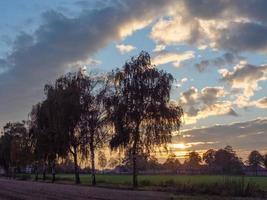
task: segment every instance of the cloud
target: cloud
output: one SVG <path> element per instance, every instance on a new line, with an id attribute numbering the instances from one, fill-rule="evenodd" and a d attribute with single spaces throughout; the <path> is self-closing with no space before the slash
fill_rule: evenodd
<path id="1" fill-rule="evenodd" d="M 173 14 L 163 18 L 156 22 L 152 28 L 150 36 L 157 44 L 170 45 L 178 45 L 182 43 L 197 45 L 201 49 L 204 47 L 211 47 L 214 49 L 222 49 L 234 52 L 267 52 L 267 15 L 265 9 L 267 6 L 266 0 L 237 0 L 233 1 L 225 0 L 182 0 L 176 3 L 179 5 L 177 11 Z"/>
<path id="2" fill-rule="evenodd" d="M 194 52 L 190 51 L 182 52 L 184 53 L 180 53 L 168 52 L 165 51 L 157 53 L 157 55 L 153 57 L 152 62 L 153 64 L 157 65 L 161 65 L 171 63 L 176 67 L 180 67 L 180 63 L 187 60 L 194 58 Z"/>
<path id="3" fill-rule="evenodd" d="M 215 149 L 222 148 L 227 145 L 230 145 L 234 147 L 234 149 L 238 151 L 239 155 L 246 157 L 248 152 L 255 149 L 262 151 L 267 151 L 266 145 L 267 129 L 267 118 L 259 118 L 254 120 L 229 124 L 210 126 L 210 127 L 194 129 L 182 131 L 182 135 L 190 135 L 190 137 L 185 137 L 181 138 L 177 136 L 173 141 L 173 142 L 177 141 L 181 142 L 181 139 L 185 143 L 196 143 L 200 141 L 204 144 L 199 143 L 198 145 L 193 145 L 190 150 L 195 150 L 213 148 Z M 209 142 L 209 144 L 206 143 Z"/>
<path id="4" fill-rule="evenodd" d="M 196 123 L 198 119 L 208 118 L 206 117 L 213 116 L 224 115 L 237 116 L 237 114 L 234 110 L 232 106 L 233 106 L 231 102 L 223 100 L 223 96 L 224 98 L 226 94 L 223 87 L 207 87 L 203 88 L 200 92 L 197 88 L 193 87 L 188 90 L 180 94 L 180 97 L 178 101 L 179 105 L 181 105 L 184 110 L 185 114 L 185 123 L 188 124 Z"/>
<path id="5" fill-rule="evenodd" d="M 219 70 L 220 74 L 222 75 L 222 79 L 221 80 L 226 82 L 226 83 L 230 85 L 233 90 L 238 90 L 237 93 L 237 100 L 236 104 L 240 106 L 245 106 L 249 104 L 249 99 L 254 95 L 255 91 L 257 91 L 261 89 L 259 86 L 259 82 L 262 81 L 267 80 L 267 67 L 266 65 L 262 66 L 256 66 L 245 63 L 241 63 L 234 67 L 233 71 L 230 71 L 226 69 L 223 69 Z"/>
<path id="6" fill-rule="evenodd" d="M 182 85 L 186 83 L 187 81 L 188 83 L 188 78 L 185 77 L 179 80 L 175 80 L 173 84 L 173 86 L 178 88 L 181 87 L 182 87 Z"/>
<path id="7" fill-rule="evenodd" d="M 203 19 L 207 20 L 213 18 L 219 19 L 222 18 L 232 19 L 236 17 L 248 18 L 252 20 L 259 21 L 266 24 L 267 20 L 267 15 L 265 10 L 267 3 L 265 0 L 246 0 L 245 2 L 242 0 L 228 1 L 230 0 L 219 0 L 215 1 L 211 0 L 185 0 L 181 2 L 183 2 L 185 11 L 193 16 Z"/>
<path id="8" fill-rule="evenodd" d="M 181 81 L 181 83 L 184 83 L 188 81 L 188 78 L 184 77 L 186 78 L 182 78 Z"/>
<path id="9" fill-rule="evenodd" d="M 267 108 L 267 97 L 264 97 L 258 100 L 253 102 L 254 105 L 259 108 Z"/>
<path id="10" fill-rule="evenodd" d="M 215 42 L 216 42 L 216 47 L 226 49 L 235 52 L 247 51 L 250 52 L 267 52 L 267 26 L 264 26 L 255 22 L 231 22 L 227 27 L 222 29 L 218 29 L 219 35 Z"/>
<path id="11" fill-rule="evenodd" d="M 156 45 L 155 49 L 152 51 L 157 52 L 159 52 L 165 50 L 166 46 L 164 45 Z"/>
<path id="12" fill-rule="evenodd" d="M 167 19 L 160 19 L 153 27 L 150 34 L 150 37 L 158 43 L 162 45 L 168 45 L 184 43 L 196 43 L 200 37 L 201 32 L 199 31 L 200 27 L 198 21 L 193 19 L 187 19 L 181 16 L 174 16 L 176 17 L 171 17 Z"/>
<path id="13" fill-rule="evenodd" d="M 23 34 L 17 37 L 14 47 L 8 56 L 4 59 L 10 69 L 0 74 L 0 104 L 1 122 L 13 119 L 20 119 L 26 117 L 25 113 L 29 112 L 32 104 L 40 100 L 42 92 L 42 88 L 44 84 L 53 80 L 60 75 L 68 71 L 70 66 L 80 63 L 86 64 L 88 57 L 92 55 L 102 48 L 109 44 L 110 42 L 120 40 L 135 31 L 149 24 L 155 18 L 168 12 L 174 6 L 175 0 L 166 1 L 162 0 L 139 0 L 135 1 L 128 0 L 124 1 L 112 1 L 112 4 L 100 8 L 82 11 L 80 15 L 75 17 L 69 17 L 57 11 L 48 11 L 42 14 L 42 22 L 33 35 Z"/>
<path id="14" fill-rule="evenodd" d="M 116 45 L 116 47 L 121 54 L 129 53 L 130 52 L 136 49 L 137 48 L 131 45 L 127 45 L 121 44 L 120 45 Z"/>
<path id="15" fill-rule="evenodd" d="M 201 60 L 200 62 L 195 64 L 195 66 L 198 70 L 199 72 L 203 72 L 207 70 L 209 66 L 210 67 L 216 67 L 220 68 L 225 66 L 228 65 L 233 64 L 243 59 L 243 58 L 235 54 L 231 53 L 227 52 L 229 53 L 224 53 L 222 56 L 211 59 L 208 60 L 208 59 Z"/>

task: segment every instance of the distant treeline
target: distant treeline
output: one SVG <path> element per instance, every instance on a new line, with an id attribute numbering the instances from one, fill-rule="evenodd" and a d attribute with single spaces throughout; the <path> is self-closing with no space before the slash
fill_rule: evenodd
<path id="1" fill-rule="evenodd" d="M 264 171 L 267 176 L 267 154 L 261 155 L 258 151 L 254 150 L 250 153 L 247 159 L 243 162 L 241 158 L 238 157 L 236 153 L 231 146 L 225 146 L 227 147 L 218 150 L 212 149 L 207 150 L 202 156 L 196 151 L 189 152 L 186 156 L 185 160 L 182 164 L 174 153 L 170 153 L 165 162 L 159 163 L 156 157 L 143 154 L 138 156 L 138 161 L 139 171 L 146 173 L 158 173 L 193 174 L 209 174 L 240 175 L 248 173 L 251 175 L 258 175 L 258 171 Z M 114 172 L 131 172 L 131 160 L 129 154 L 124 154 L 126 155 L 122 161 L 122 164 L 116 166 Z"/>

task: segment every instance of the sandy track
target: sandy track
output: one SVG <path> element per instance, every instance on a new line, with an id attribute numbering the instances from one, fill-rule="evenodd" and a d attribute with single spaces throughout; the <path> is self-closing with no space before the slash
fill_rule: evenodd
<path id="1" fill-rule="evenodd" d="M 126 200 L 160 200 L 169 199 L 169 194 L 160 192 L 144 191 L 140 191 L 122 190 L 93 187 L 58 184 L 45 183 L 26 181 L 20 181 L 4 179 L 0 179 L 0 200 L 31 200 L 42 199 L 57 200 L 61 199 L 68 200 L 80 200 L 84 199 L 97 200 L 113 200 L 117 199 Z"/>

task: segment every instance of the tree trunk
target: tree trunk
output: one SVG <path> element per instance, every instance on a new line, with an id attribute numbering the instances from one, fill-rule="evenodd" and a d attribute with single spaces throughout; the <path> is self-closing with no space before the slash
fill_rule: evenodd
<path id="1" fill-rule="evenodd" d="M 74 166 L 75 178 L 75 182 L 76 184 L 80 184 L 79 170 L 78 167 L 77 154 L 77 150 L 75 146 L 73 155 L 74 159 Z"/>
<path id="2" fill-rule="evenodd" d="M 38 165 L 36 163 L 35 168 L 35 181 L 38 181 Z"/>
<path id="3" fill-rule="evenodd" d="M 137 174 L 138 173 L 137 168 L 137 154 L 136 156 L 137 151 L 136 153 L 137 147 L 137 142 L 135 139 L 132 152 L 132 157 L 133 161 L 132 159 L 133 165 L 133 188 L 137 188 L 138 187 L 138 183 Z"/>
<path id="4" fill-rule="evenodd" d="M 92 141 L 90 145 L 91 161 L 91 176 L 92 180 L 91 181 L 93 182 L 91 182 L 94 187 L 96 184 L 95 168 L 95 155 L 94 148 L 92 143 Z"/>
<path id="5" fill-rule="evenodd" d="M 35 181 L 38 181 L 38 177 L 39 179 L 38 175 L 38 171 L 36 171 L 35 174 Z"/>
<path id="6" fill-rule="evenodd" d="M 15 179 L 16 177 L 16 167 L 12 167 L 12 178 Z"/>
<path id="7" fill-rule="evenodd" d="M 10 175 L 9 171 L 9 167 L 6 167 L 4 168 L 5 174 L 8 178 Z"/>
<path id="8" fill-rule="evenodd" d="M 47 180 L 46 179 L 46 164 L 44 164 L 43 167 L 43 181 Z"/>
<path id="9" fill-rule="evenodd" d="M 51 166 L 52 170 L 52 183 L 54 183 L 56 179 L 55 176 L 55 161 L 52 162 L 52 168 Z"/>

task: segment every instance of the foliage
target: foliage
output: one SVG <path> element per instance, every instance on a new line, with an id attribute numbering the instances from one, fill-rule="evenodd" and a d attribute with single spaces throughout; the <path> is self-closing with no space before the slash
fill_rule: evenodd
<path id="1" fill-rule="evenodd" d="M 19 169 L 20 167 L 24 167 L 31 163 L 32 161 L 32 146 L 28 130 L 27 130 L 25 121 L 22 122 L 8 123 L 3 127 L 3 131 L 2 135 L 0 139 L 0 166 L 2 166 L 5 170 L 6 174 L 8 175 L 11 166 L 15 169 Z"/>
<path id="2" fill-rule="evenodd" d="M 216 150 L 212 149 L 210 149 L 206 151 L 203 155 L 203 161 L 210 166 L 213 166 L 215 163 L 215 156 Z"/>
<path id="3" fill-rule="evenodd" d="M 107 165 L 108 162 L 104 152 L 100 151 L 98 153 L 98 165 L 102 168 L 100 169 L 104 169 Z"/>
<path id="4" fill-rule="evenodd" d="M 264 159 L 263 163 L 266 169 L 267 169 L 267 154 L 264 155 Z"/>
<path id="5" fill-rule="evenodd" d="M 202 160 L 200 154 L 194 151 L 192 152 L 190 152 L 187 156 L 185 160 L 185 161 L 184 165 L 190 169 L 195 169 L 201 166 L 200 165 L 200 164 Z"/>
<path id="6" fill-rule="evenodd" d="M 138 154 L 138 149 L 142 149 L 148 153 L 156 147 L 159 146 L 165 145 L 171 141 L 171 134 L 174 129 L 179 129 L 181 123 L 182 109 L 178 106 L 170 104 L 170 92 L 173 79 L 172 75 L 156 69 L 155 67 L 151 65 L 150 57 L 148 53 L 143 52 L 138 56 L 133 58 L 124 65 L 122 69 L 115 70 L 111 76 L 111 81 L 115 86 L 113 92 L 106 101 L 106 105 L 108 109 L 110 118 L 114 124 L 115 133 L 110 142 L 111 148 L 114 149 L 120 148 L 131 149 L 133 162 L 133 186 L 137 187 L 137 173 L 136 158 Z"/>
<path id="7" fill-rule="evenodd" d="M 255 150 L 251 152 L 248 157 L 248 164 L 252 167 L 257 170 L 258 166 L 259 168 L 263 163 L 264 161 L 264 157 L 257 151 Z"/>
<path id="8" fill-rule="evenodd" d="M 181 163 L 180 162 L 176 157 L 176 155 L 172 153 L 172 155 L 171 153 L 163 164 L 163 168 L 165 169 L 170 170 L 176 173 L 179 167 L 181 167 Z"/>

